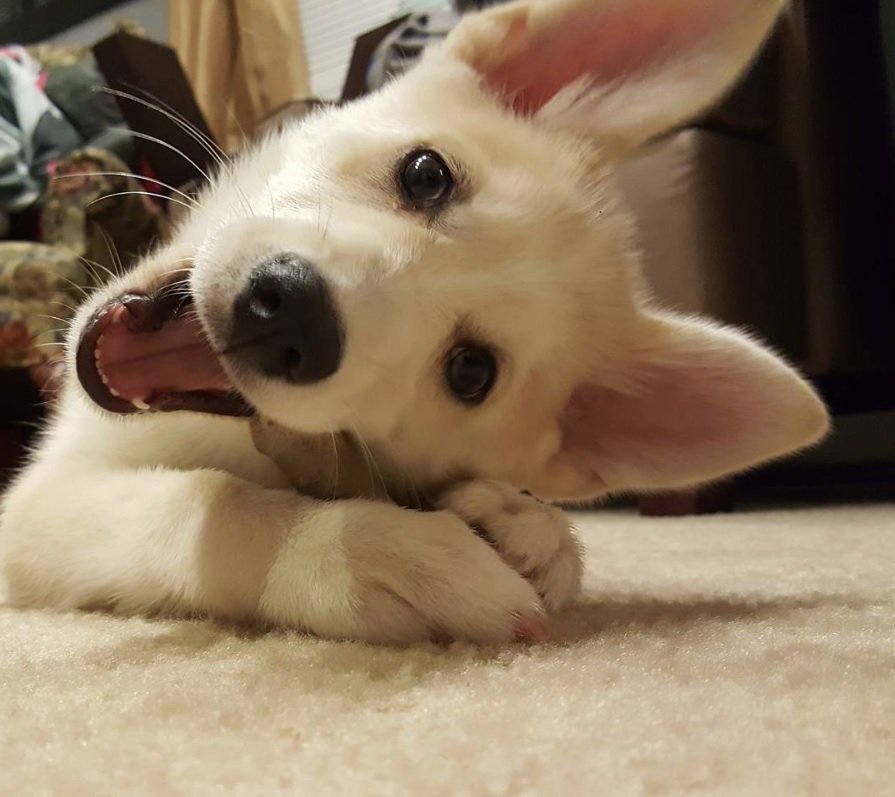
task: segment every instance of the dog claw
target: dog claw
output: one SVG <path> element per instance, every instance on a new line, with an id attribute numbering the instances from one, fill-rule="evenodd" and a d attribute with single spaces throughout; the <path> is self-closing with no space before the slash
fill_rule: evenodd
<path id="1" fill-rule="evenodd" d="M 514 635 L 516 639 L 529 642 L 545 642 L 549 637 L 549 626 L 547 618 L 542 615 L 537 615 L 526 617 L 517 616 L 514 625 Z"/>

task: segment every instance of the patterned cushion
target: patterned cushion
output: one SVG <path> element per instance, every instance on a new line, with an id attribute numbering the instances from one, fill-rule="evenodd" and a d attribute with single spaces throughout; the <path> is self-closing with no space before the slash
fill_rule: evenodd
<path id="1" fill-rule="evenodd" d="M 51 359 L 58 354 L 58 349 L 68 322 L 82 297 L 96 282 L 78 255 L 66 248 L 26 242 L 1 242 L 0 247 L 0 367 L 29 367 Z"/>
<path id="2" fill-rule="evenodd" d="M 140 194 L 142 188 L 134 178 L 117 174 L 91 174 L 97 172 L 128 172 L 127 167 L 114 155 L 98 149 L 82 149 L 74 152 L 58 165 L 55 180 L 51 181 L 41 219 L 45 243 L 0 241 L 0 368 L 34 368 L 58 358 L 68 322 L 85 296 L 111 274 L 127 268 L 162 232 L 162 218 L 157 209 Z"/>

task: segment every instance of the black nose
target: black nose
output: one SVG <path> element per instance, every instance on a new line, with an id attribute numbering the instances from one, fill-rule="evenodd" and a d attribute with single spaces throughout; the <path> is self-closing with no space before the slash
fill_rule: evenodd
<path id="1" fill-rule="evenodd" d="M 283 253 L 265 259 L 251 273 L 246 287 L 236 298 L 233 311 L 230 351 L 237 360 L 269 377 L 282 379 L 295 384 L 306 384 L 320 381 L 333 374 L 338 368 L 342 357 L 344 334 L 340 318 L 325 281 L 311 263 L 295 254 Z"/>

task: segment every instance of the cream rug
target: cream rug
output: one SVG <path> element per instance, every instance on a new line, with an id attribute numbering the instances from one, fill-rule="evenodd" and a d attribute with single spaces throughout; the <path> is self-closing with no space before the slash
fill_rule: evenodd
<path id="1" fill-rule="evenodd" d="M 464 645 L 397 650 L 319 641 L 294 634 L 259 635 L 199 622 L 146 621 L 98 615 L 0 611 L 0 795 L 278 795 L 861 795 L 895 795 L 895 505 L 736 513 L 695 519 L 644 519 L 616 510 L 578 516 L 589 550 L 588 598 L 556 623 L 552 645 L 483 650 Z"/>

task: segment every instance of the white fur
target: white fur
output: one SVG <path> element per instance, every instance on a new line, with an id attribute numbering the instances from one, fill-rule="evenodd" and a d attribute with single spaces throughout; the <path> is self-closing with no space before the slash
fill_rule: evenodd
<path id="1" fill-rule="evenodd" d="M 514 569 L 523 574 L 532 582 L 549 610 L 559 609 L 579 594 L 583 569 L 583 557 L 568 516 L 557 508 L 525 494 L 504 483 L 478 479 L 447 490 L 440 499 L 440 504 L 474 527 L 483 529 L 500 554 Z"/>
<path id="2" fill-rule="evenodd" d="M 471 535 L 463 523 L 448 513 L 418 513 L 411 519 L 406 511 L 387 504 L 345 500 L 318 508 L 288 539 L 271 567 L 260 603 L 261 617 L 283 626 L 305 626 L 327 636 L 392 641 L 439 636 L 487 641 L 512 639 L 518 619 L 540 615 L 539 598 L 533 587 L 504 565 L 487 544 Z"/>
<path id="3" fill-rule="evenodd" d="M 316 385 L 297 387 L 247 374 L 226 357 L 222 361 L 246 399 L 274 422 L 303 433 L 348 432 L 362 440 L 384 482 L 402 478 L 429 490 L 465 478 L 438 502 L 447 512 L 421 513 L 370 500 L 316 501 L 289 490 L 286 478 L 255 446 L 244 421 L 184 414 L 111 417 L 90 404 L 74 377 L 35 457 L 5 498 L 0 554 L 13 601 L 28 604 L 207 614 L 304 628 L 325 635 L 401 642 L 442 635 L 481 641 L 543 636 L 543 607 L 554 608 L 574 597 L 581 577 L 577 545 L 561 513 L 516 493 L 524 486 L 547 498 L 588 498 L 616 489 L 651 489 L 711 479 L 815 442 L 828 428 L 824 407 L 795 371 L 738 333 L 656 312 L 648 301 L 630 242 L 631 223 L 611 188 L 613 158 L 704 108 L 734 80 L 763 40 L 781 4 L 767 0 L 549 0 L 536 4 L 521 0 L 464 21 L 441 51 L 380 93 L 342 109 L 323 112 L 260 143 L 220 176 L 169 244 L 86 303 L 70 330 L 69 363 L 91 312 L 127 291 L 148 291 L 187 262 L 197 310 L 212 343 L 223 349 L 234 297 L 261 256 L 294 250 L 313 261 L 329 285 L 347 328 L 346 356 L 336 375 Z M 423 218 L 402 205 L 393 174 L 403 155 L 421 145 L 441 151 L 456 170 L 457 198 L 435 218 Z M 471 330 L 499 351 L 500 375 L 493 392 L 479 408 L 462 406 L 444 391 L 441 359 L 453 340 Z M 552 101 L 543 64 L 569 66 Z M 492 546 L 467 524 L 481 525 Z M 587 48 L 567 46 L 583 34 Z M 674 394 L 674 413 L 662 402 Z"/>

